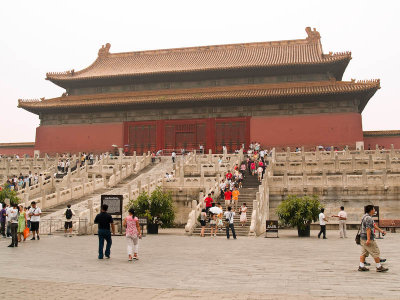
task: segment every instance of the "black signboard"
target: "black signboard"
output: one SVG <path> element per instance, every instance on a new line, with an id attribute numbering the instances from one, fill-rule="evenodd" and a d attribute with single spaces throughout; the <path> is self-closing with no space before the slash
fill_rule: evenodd
<path id="1" fill-rule="evenodd" d="M 142 236 L 145 236 L 144 231 L 144 226 L 147 226 L 147 218 L 143 217 L 138 217 L 139 223 L 139 224 L 141 227 Z"/>
<path id="2" fill-rule="evenodd" d="M 121 215 L 122 217 L 123 196 L 121 195 L 101 195 L 101 207 L 103 204 L 107 204 L 108 206 L 108 210 L 107 212 L 112 215 Z"/>
<path id="3" fill-rule="evenodd" d="M 123 203 L 123 196 L 121 195 L 101 195 L 101 206 L 106 203 L 108 206 L 107 214 L 119 216 L 112 219 L 118 219 L 120 222 L 120 233 L 122 236 L 122 217 L 123 209 L 122 211 Z"/>
<path id="4" fill-rule="evenodd" d="M 268 233 L 276 233 L 276 236 L 274 237 L 278 237 L 278 221 L 276 220 L 266 220 L 266 233 L 265 237 L 267 238 L 268 236 L 269 238 Z"/>

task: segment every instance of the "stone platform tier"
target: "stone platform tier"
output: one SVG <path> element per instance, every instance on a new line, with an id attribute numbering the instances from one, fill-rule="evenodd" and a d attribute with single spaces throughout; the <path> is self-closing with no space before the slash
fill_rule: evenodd
<path id="1" fill-rule="evenodd" d="M 240 190 L 239 202 L 238 203 L 238 211 L 241 205 L 245 202 L 248 209 L 247 214 L 247 220 L 246 225 L 242 227 L 240 223 L 240 214 L 237 212 L 234 218 L 234 223 L 235 231 L 237 236 L 248 236 L 249 234 L 251 217 L 253 210 L 253 202 L 256 198 L 256 193 L 258 190 L 259 183 L 257 177 L 246 174 L 243 182 L 243 186 Z M 201 230 L 201 226 L 198 224 L 194 230 L 192 235 L 200 235 Z M 222 230 L 217 232 L 217 236 L 226 236 L 226 231 L 224 226 Z M 210 235 L 210 225 L 208 221 L 206 225 L 205 235 L 208 236 Z M 225 207 L 224 200 L 217 200 L 217 202 L 220 201 L 223 207 L 225 213 Z M 231 230 L 230 233 L 231 236 Z"/>

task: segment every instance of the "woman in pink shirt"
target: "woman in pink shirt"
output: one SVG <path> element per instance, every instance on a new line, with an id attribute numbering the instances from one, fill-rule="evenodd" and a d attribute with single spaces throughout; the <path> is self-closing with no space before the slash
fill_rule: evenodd
<path id="1" fill-rule="evenodd" d="M 132 259 L 138 260 L 138 246 L 139 240 L 142 237 L 138 218 L 135 216 L 135 212 L 133 208 L 129 208 L 129 216 L 126 217 L 123 222 L 123 226 L 126 228 L 127 250 L 129 259 L 127 260 L 132 261 Z M 132 255 L 132 251 L 133 253 L 133 258 Z"/>

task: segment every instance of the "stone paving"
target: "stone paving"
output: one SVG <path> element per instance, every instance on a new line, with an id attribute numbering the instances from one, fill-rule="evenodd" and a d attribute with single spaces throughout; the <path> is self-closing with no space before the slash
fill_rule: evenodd
<path id="1" fill-rule="evenodd" d="M 385 265 L 390 269 L 388 273 L 376 273 L 373 263 L 370 272 L 366 273 L 357 272 L 360 249 L 354 242 L 355 231 L 349 231 L 349 239 L 339 239 L 337 231 L 328 231 L 328 240 L 316 239 L 317 232 L 312 232 L 313 238 L 297 238 L 295 231 L 281 231 L 279 239 L 240 237 L 236 240 L 227 240 L 223 237 L 211 238 L 190 237 L 183 235 L 183 229 L 164 230 L 159 236 L 147 236 L 142 239 L 140 245 L 140 262 L 127 262 L 125 239 L 119 236 L 113 237 L 111 260 L 98 260 L 96 251 L 97 247 L 97 236 L 84 236 L 68 238 L 61 236 L 43 236 L 40 241 L 28 241 L 15 248 L 7 248 L 10 239 L 0 239 L 0 288 L 7 299 L 119 299 L 123 297 L 131 297 L 137 299 L 203 299 L 207 298 L 228 299 L 376 299 L 400 299 L 400 253 L 396 247 L 400 241 L 400 234 L 388 233 L 384 240 L 377 240 L 383 256 L 389 260 Z"/>

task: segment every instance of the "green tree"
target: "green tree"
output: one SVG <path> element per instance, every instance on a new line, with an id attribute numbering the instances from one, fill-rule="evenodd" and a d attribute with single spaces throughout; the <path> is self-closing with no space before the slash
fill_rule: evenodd
<path id="1" fill-rule="evenodd" d="M 303 196 L 289 195 L 277 208 L 277 214 L 280 220 L 281 224 L 292 227 L 296 227 L 300 230 L 306 230 L 312 222 L 317 221 L 321 206 L 319 201 L 318 196 Z"/>
<path id="2" fill-rule="evenodd" d="M 135 209 L 136 215 L 147 218 L 149 224 L 159 224 L 162 228 L 171 227 L 175 218 L 175 214 L 172 197 L 171 193 L 163 191 L 161 187 L 157 187 L 149 196 L 147 192 L 144 192 L 139 195 L 136 200 L 131 200 L 125 208 L 127 210 L 132 207 Z"/>
<path id="3" fill-rule="evenodd" d="M 17 192 L 13 190 L 11 190 L 9 185 L 6 184 L 1 188 L 0 193 L 0 202 L 3 203 L 5 202 L 5 199 L 10 199 L 10 204 L 19 203 L 20 201 L 19 197 L 17 196 Z"/>

